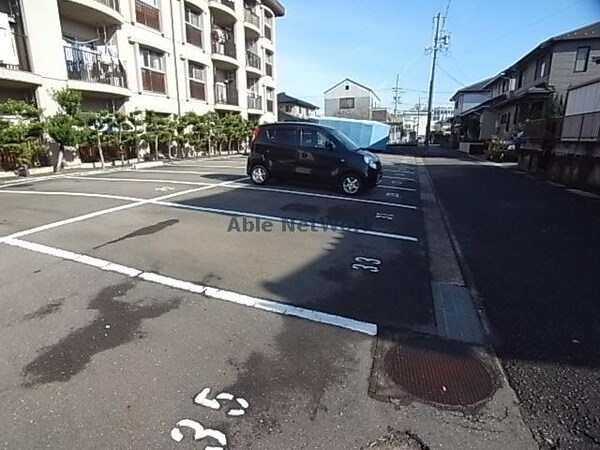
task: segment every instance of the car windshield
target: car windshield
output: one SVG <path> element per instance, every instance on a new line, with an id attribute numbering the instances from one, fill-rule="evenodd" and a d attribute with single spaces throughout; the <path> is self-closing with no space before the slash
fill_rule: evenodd
<path id="1" fill-rule="evenodd" d="M 355 151 L 359 150 L 359 146 L 345 135 L 339 131 L 335 129 L 330 129 L 332 130 L 329 130 L 331 134 L 343 144 L 347 149 L 351 151 Z"/>

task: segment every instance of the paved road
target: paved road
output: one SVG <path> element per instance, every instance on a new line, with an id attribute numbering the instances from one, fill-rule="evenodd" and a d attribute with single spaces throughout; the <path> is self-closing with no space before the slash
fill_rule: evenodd
<path id="1" fill-rule="evenodd" d="M 598 287 L 600 260 L 600 200 L 582 197 L 563 189 L 509 170 L 485 165 L 463 158 L 450 151 L 436 150 L 426 158 L 427 167 L 446 211 L 488 315 L 500 341 L 497 350 L 513 387 L 522 403 L 524 418 L 543 448 L 576 449 L 600 449 L 600 295 Z"/>

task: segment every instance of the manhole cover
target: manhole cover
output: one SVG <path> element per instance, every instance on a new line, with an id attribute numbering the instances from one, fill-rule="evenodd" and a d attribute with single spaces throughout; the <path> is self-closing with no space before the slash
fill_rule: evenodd
<path id="1" fill-rule="evenodd" d="M 406 340 L 387 351 L 384 358 L 385 370 L 395 383 L 409 393 L 424 400 L 440 404 L 454 406 L 465 406 L 472 405 L 488 398 L 494 392 L 494 385 L 491 376 L 482 363 L 469 352 L 468 348 L 461 345 L 444 341 L 429 339 L 414 338 Z"/>

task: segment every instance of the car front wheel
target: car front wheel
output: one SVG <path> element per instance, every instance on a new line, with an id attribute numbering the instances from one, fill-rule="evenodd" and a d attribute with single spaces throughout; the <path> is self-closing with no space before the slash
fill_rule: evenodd
<path id="1" fill-rule="evenodd" d="M 269 172 L 264 166 L 260 165 L 254 165 L 251 171 L 251 178 L 254 184 L 261 185 L 266 184 L 269 178 Z"/>
<path id="2" fill-rule="evenodd" d="M 340 186 L 343 193 L 347 195 L 352 195 L 350 196 L 358 195 L 363 189 L 363 181 L 358 175 L 354 174 L 347 174 L 342 177 L 340 182 Z"/>

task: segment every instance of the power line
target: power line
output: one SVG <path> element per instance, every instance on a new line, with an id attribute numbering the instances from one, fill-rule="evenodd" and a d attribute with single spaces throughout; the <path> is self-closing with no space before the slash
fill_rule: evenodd
<path id="1" fill-rule="evenodd" d="M 450 74 L 442 67 L 438 64 L 437 63 L 437 68 L 438 68 L 451 79 L 457 83 L 464 87 L 466 85 L 454 77 Z"/>

